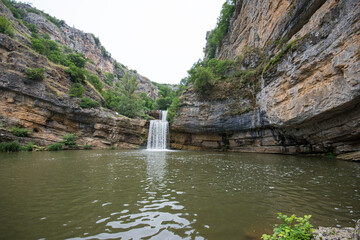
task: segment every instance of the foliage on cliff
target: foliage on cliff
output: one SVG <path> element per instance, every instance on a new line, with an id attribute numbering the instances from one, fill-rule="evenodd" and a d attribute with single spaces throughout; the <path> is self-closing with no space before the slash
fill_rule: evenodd
<path id="1" fill-rule="evenodd" d="M 12 26 L 11 27 L 11 22 L 6 18 L 2 16 L 0 18 L 0 33 L 3 33 L 9 35 L 10 37 L 14 36 L 14 30 Z"/>
<path id="2" fill-rule="evenodd" d="M 128 117 L 143 117 L 147 118 L 145 113 L 156 108 L 154 101 L 146 95 L 137 93 L 137 87 L 141 78 L 137 77 L 136 70 L 128 70 L 127 67 L 111 58 L 111 54 L 101 44 L 99 38 L 92 34 L 83 34 L 92 36 L 95 48 L 101 53 L 96 53 L 95 59 L 99 58 L 104 62 L 112 64 L 113 70 L 105 73 L 104 69 L 100 69 L 95 60 L 88 59 L 76 49 L 69 48 L 74 46 L 63 45 L 66 39 L 59 40 L 58 36 L 46 30 L 43 25 L 34 25 L 38 23 L 31 20 L 31 16 L 27 13 L 33 13 L 43 17 L 51 29 L 52 23 L 59 28 L 55 30 L 65 34 L 64 29 L 69 29 L 65 22 L 49 15 L 26 4 L 10 0 L 1 0 L 4 4 L 11 12 L 17 20 L 10 19 L 5 16 L 0 16 L 0 31 L 12 37 L 17 40 L 19 36 L 14 36 L 14 32 L 21 34 L 21 44 L 24 39 L 31 48 L 37 53 L 46 56 L 50 63 L 43 62 L 25 63 L 27 67 L 26 73 L 29 79 L 38 81 L 43 80 L 43 84 L 51 86 L 52 93 L 65 97 L 72 97 L 71 101 L 76 101 L 81 108 L 90 108 L 97 107 L 101 105 Z M 31 37 L 23 31 L 25 26 L 31 33 Z M 68 79 L 71 83 L 62 83 L 63 79 Z M 54 71 L 56 67 L 56 76 L 54 76 Z M 74 40 L 71 34 L 70 39 Z M 45 79 L 45 75 L 50 79 Z M 19 25 L 22 29 L 18 29 Z M 16 27 L 15 31 L 12 27 Z M 79 31 L 75 29 L 71 31 Z M 149 81 L 148 85 L 152 85 Z"/>
<path id="3" fill-rule="evenodd" d="M 228 0 L 223 4 L 222 9 L 219 18 L 218 18 L 216 27 L 211 31 L 209 37 L 208 35 L 207 44 L 208 44 L 206 50 L 208 55 L 208 59 L 211 59 L 215 57 L 216 50 L 219 45 L 221 42 L 224 36 L 227 32 L 229 28 L 230 22 L 230 20 L 234 12 L 235 8 L 235 0 Z"/>

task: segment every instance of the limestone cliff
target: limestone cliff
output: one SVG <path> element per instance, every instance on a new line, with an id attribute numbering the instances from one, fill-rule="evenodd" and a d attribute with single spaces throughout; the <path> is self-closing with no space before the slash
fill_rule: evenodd
<path id="1" fill-rule="evenodd" d="M 216 59 L 240 59 L 236 63 L 242 71 L 255 70 L 255 88 L 243 85 L 235 89 L 226 82 L 218 83 L 206 97 L 197 94 L 191 86 L 182 96 L 182 104 L 172 127 L 172 147 L 177 148 L 214 149 L 228 149 L 237 151 L 283 153 L 322 153 L 331 152 L 337 154 L 360 151 L 360 3 L 356 0 L 320 0 L 302 1 L 238 0 L 228 30 L 216 52 Z"/>
<path id="2" fill-rule="evenodd" d="M 70 87 L 73 83 L 66 71 L 66 67 L 53 63 L 46 57 L 31 49 L 30 31 L 25 25 L 30 23 L 35 24 L 40 34 L 47 33 L 51 39 L 83 55 L 89 59 L 85 66 L 86 70 L 98 76 L 102 82 L 106 79 L 105 73 L 114 73 L 116 83 L 127 72 L 134 73 L 121 64 L 117 63 L 95 39 L 92 35 L 70 27 L 63 22 L 58 26 L 47 19 L 43 13 L 25 4 L 16 4 L 16 8 L 25 10 L 22 20 L 16 19 L 8 8 L 0 0 L 0 14 L 10 21 L 14 31 L 14 36 L 10 36 L 0 33 L 0 141 L 9 141 L 17 139 L 23 143 L 32 141 L 39 145 L 47 145 L 60 141 L 65 134 L 76 133 L 79 137 L 78 143 L 92 145 L 96 148 L 106 148 L 113 145 L 122 148 L 135 148 L 143 143 L 147 133 L 146 120 L 130 119 L 104 108 L 94 109 L 83 109 L 78 106 L 79 99 L 69 96 Z M 149 97 L 156 98 L 158 89 L 146 78 L 139 74 L 139 91 L 146 92 Z M 25 74 L 28 68 L 41 68 L 45 70 L 43 81 L 32 80 Z M 87 82 L 84 86 L 85 90 L 85 97 L 103 102 L 101 94 Z M 16 126 L 26 128 L 32 132 L 28 138 L 17 138 L 10 134 L 9 129 Z M 111 88 L 103 82 L 106 89 Z"/>

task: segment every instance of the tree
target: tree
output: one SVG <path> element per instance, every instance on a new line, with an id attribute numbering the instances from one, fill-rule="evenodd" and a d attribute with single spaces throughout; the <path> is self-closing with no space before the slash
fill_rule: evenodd
<path id="1" fill-rule="evenodd" d="M 116 91 L 109 90 L 103 93 L 103 96 L 105 100 L 105 107 L 113 110 L 123 115 L 131 118 L 140 117 L 144 115 L 144 106 L 142 100 L 136 92 L 138 83 L 136 74 L 130 77 L 129 73 L 126 73 L 123 78 L 121 78 L 119 83 L 116 84 Z"/>

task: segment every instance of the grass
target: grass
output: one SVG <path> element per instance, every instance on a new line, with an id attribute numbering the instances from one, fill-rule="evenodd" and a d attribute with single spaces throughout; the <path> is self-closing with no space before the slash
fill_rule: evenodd
<path id="1" fill-rule="evenodd" d="M 13 127 L 11 130 L 11 132 L 14 136 L 21 137 L 27 137 L 31 131 L 23 128 Z"/>
<path id="2" fill-rule="evenodd" d="M 12 142 L 7 143 L 5 142 L 0 143 L 0 152 L 17 152 L 21 151 L 21 146 L 18 141 L 14 141 Z"/>
<path id="3" fill-rule="evenodd" d="M 54 143 L 56 144 L 52 144 L 48 146 L 47 146 L 46 150 L 49 151 L 58 151 L 63 149 L 63 144 L 61 143 Z"/>

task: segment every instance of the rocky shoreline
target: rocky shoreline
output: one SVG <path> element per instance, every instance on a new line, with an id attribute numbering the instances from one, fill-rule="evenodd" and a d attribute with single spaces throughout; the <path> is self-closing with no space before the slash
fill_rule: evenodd
<path id="1" fill-rule="evenodd" d="M 358 220 L 356 224 L 355 228 L 349 227 L 340 228 L 334 227 L 321 227 L 321 226 L 314 230 L 313 235 L 314 233 L 314 238 L 312 239 L 319 240 L 350 240 L 348 239 L 355 240 L 359 240 L 360 238 L 360 220 Z"/>

